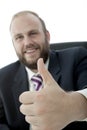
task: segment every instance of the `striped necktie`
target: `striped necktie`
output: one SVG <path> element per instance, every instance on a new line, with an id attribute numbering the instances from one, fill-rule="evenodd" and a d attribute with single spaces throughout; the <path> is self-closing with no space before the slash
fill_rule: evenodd
<path id="1" fill-rule="evenodd" d="M 32 80 L 34 87 L 33 85 L 34 89 L 34 90 L 38 91 L 39 90 L 42 88 L 42 77 L 39 75 L 33 75 L 32 79 L 31 77 L 31 82 Z"/>

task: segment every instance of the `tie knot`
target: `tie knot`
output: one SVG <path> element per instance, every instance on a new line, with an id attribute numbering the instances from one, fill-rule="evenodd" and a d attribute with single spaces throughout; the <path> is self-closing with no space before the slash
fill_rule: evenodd
<path id="1" fill-rule="evenodd" d="M 37 75 L 33 75 L 33 78 L 32 76 L 31 80 L 33 83 L 36 91 L 40 90 L 42 87 L 42 78 L 39 74 Z"/>

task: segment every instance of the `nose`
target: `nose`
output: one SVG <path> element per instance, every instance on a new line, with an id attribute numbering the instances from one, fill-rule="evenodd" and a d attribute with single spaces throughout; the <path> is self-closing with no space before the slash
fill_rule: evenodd
<path id="1" fill-rule="evenodd" d="M 32 43 L 31 39 L 27 36 L 25 36 L 24 41 L 25 46 L 26 46 Z"/>

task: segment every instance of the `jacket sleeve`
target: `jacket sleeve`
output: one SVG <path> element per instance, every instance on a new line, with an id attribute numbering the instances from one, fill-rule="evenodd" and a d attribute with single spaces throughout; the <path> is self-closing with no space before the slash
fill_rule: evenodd
<path id="1" fill-rule="evenodd" d="M 0 99 L 0 130 L 10 130 L 6 123 L 4 115 L 6 115 L 4 113 L 4 109 L 1 101 Z"/>
<path id="2" fill-rule="evenodd" d="M 0 130 L 10 130 L 7 125 L 3 124 L 0 124 Z"/>

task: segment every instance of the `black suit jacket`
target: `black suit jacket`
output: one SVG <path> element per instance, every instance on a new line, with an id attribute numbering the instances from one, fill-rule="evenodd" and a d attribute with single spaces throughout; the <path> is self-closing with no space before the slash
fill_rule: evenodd
<path id="1" fill-rule="evenodd" d="M 0 70 L 0 130 L 29 130 L 29 126 L 28 123 L 25 122 L 24 115 L 21 114 L 19 110 L 20 105 L 19 100 L 19 95 L 23 92 L 29 90 L 28 80 L 26 71 L 24 65 L 18 61 L 5 67 Z M 66 91 L 74 91 L 78 90 L 83 89 L 86 87 L 87 83 L 87 50 L 83 48 L 79 48 L 75 47 L 77 48 L 68 49 L 55 52 L 50 52 L 50 59 L 49 66 L 48 68 L 53 77 L 60 86 Z M 72 130 L 81 128 L 85 130 L 87 129 L 87 123 L 85 122 L 73 122 L 63 129 L 66 130 Z"/>

